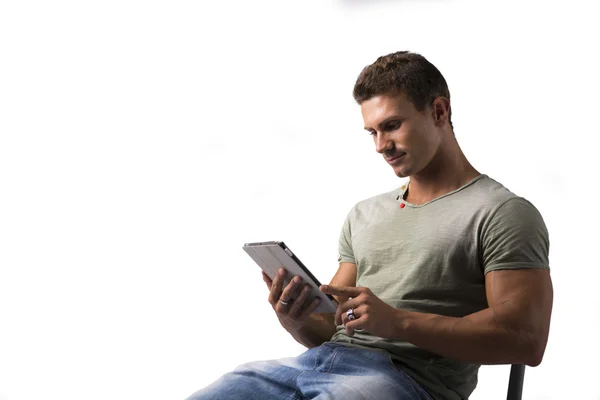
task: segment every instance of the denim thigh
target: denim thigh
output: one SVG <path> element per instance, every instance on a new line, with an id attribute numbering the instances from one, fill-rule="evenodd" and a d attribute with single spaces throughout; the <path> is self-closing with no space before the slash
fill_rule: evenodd
<path id="1" fill-rule="evenodd" d="M 354 400 L 389 399 L 431 400 L 429 394 L 408 375 L 393 363 L 389 354 L 385 352 L 351 347 L 340 343 L 326 342 L 319 346 L 309 349 L 298 356 L 264 361 L 258 361 L 242 364 L 213 383 L 190 396 L 187 400 L 265 400 L 269 399 L 292 400 L 316 399 L 321 400 Z"/>

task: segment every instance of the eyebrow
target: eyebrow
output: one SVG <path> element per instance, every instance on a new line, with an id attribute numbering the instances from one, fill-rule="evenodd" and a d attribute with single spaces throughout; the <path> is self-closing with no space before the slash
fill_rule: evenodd
<path id="1" fill-rule="evenodd" d="M 390 121 L 396 119 L 402 119 L 402 117 L 401 116 L 396 114 L 397 115 L 393 115 L 387 118 L 378 124 L 378 127 L 381 129 L 383 125 L 384 125 Z M 372 129 L 373 128 L 368 127 L 364 127 L 364 129 L 368 131 Z"/>

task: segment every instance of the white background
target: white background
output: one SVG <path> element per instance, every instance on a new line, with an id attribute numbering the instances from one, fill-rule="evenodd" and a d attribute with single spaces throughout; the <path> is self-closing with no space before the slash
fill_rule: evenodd
<path id="1" fill-rule="evenodd" d="M 536 204 L 544 217 L 551 235 L 551 262 L 555 299 L 550 338 L 543 364 L 526 372 L 524 399 L 600 399 L 598 372 L 600 321 L 596 144 L 598 136 L 598 26 L 593 1 L 369 1 L 365 0 L 241 1 L 15 1 L 0 2 L 0 400 L 70 399 L 182 399 L 243 362 L 294 356 L 306 350 L 281 328 L 267 300 L 268 293 L 258 267 L 240 248 L 246 241 L 285 240 L 321 281 L 328 282 L 337 270 L 337 240 L 345 215 L 357 201 L 395 188 L 402 183 L 375 150 L 350 93 L 361 69 L 381 55 L 405 49 L 422 53 L 443 72 L 451 89 L 455 132 L 464 151 L 475 167 Z M 483 366 L 472 400 L 505 399 L 509 366 Z"/>

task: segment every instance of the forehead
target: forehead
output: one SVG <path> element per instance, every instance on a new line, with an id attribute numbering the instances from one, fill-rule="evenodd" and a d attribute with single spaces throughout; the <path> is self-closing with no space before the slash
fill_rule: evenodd
<path id="1" fill-rule="evenodd" d="M 403 93 L 396 93 L 398 94 L 381 95 L 375 96 L 361 103 L 361 110 L 364 122 L 366 127 L 376 127 L 379 123 L 392 116 L 396 116 L 407 117 L 416 111 L 411 101 Z"/>

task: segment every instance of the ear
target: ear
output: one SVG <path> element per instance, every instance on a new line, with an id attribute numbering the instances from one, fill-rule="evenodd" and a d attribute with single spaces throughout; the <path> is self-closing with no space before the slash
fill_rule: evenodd
<path id="1" fill-rule="evenodd" d="M 433 112 L 433 116 L 436 126 L 442 126 L 448 122 L 449 115 L 450 109 L 450 102 L 447 98 L 443 97 L 438 97 L 433 101 L 432 106 Z"/>

